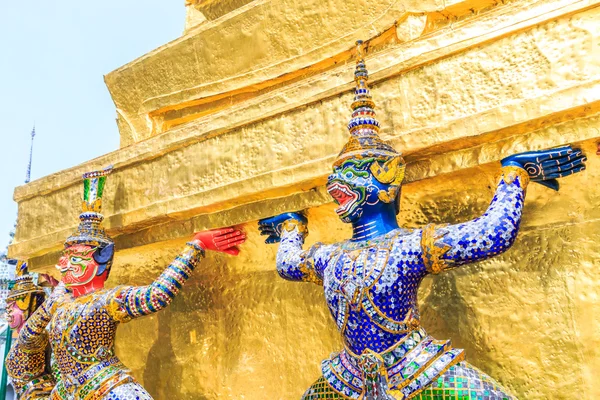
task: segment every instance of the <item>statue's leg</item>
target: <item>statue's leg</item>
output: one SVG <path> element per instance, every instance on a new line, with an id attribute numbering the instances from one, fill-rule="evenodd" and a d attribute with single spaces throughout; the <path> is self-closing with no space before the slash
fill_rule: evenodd
<path id="1" fill-rule="evenodd" d="M 348 398 L 336 392 L 328 383 L 322 375 L 316 382 L 312 384 L 310 388 L 303 394 L 302 400 L 340 399 L 345 400 Z"/>
<path id="2" fill-rule="evenodd" d="M 141 385 L 136 382 L 130 382 L 118 386 L 114 388 L 101 399 L 104 400 L 154 400 L 150 395 Z"/>
<path id="3" fill-rule="evenodd" d="M 411 399 L 426 400 L 443 400 L 447 399 L 460 400 L 482 399 L 491 400 L 513 400 L 517 399 L 498 383 L 488 376 L 473 366 L 466 362 L 460 362 L 452 367 L 447 371 L 435 380 L 426 388 Z"/>

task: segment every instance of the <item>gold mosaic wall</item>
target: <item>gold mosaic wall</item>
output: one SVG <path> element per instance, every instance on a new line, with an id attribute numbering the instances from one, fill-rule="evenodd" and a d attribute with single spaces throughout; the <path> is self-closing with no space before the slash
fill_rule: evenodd
<path id="1" fill-rule="evenodd" d="M 323 186 L 332 160 L 345 141 L 352 84 L 352 44 L 357 37 L 370 40 L 367 60 L 384 138 L 406 154 L 409 164 L 399 220 L 403 226 L 416 227 L 432 222 L 460 222 L 480 215 L 492 197 L 501 158 L 516 152 L 571 143 L 584 149 L 589 157 L 587 172 L 562 180 L 558 194 L 533 183 L 528 191 L 522 228 L 515 246 L 503 256 L 424 280 L 420 295 L 423 324 L 432 335 L 466 349 L 468 360 L 502 382 L 522 399 L 599 399 L 600 349 L 600 157 L 595 155 L 600 137 L 600 1 L 516 1 L 500 3 L 481 1 L 382 1 L 361 19 L 352 1 L 316 2 L 311 8 L 297 2 L 256 0 L 222 3 L 236 9 L 189 30 L 183 37 L 109 74 L 105 79 L 117 106 L 123 147 L 97 159 L 15 189 L 20 216 L 11 256 L 28 257 L 36 270 L 50 270 L 62 242 L 75 227 L 81 192 L 80 173 L 114 163 L 105 194 L 106 225 L 118 248 L 110 284 L 147 284 L 161 272 L 195 230 L 240 224 L 249 236 L 239 258 L 210 254 L 168 310 L 120 327 L 116 351 L 156 399 L 297 399 L 319 374 L 319 361 L 341 346 L 319 286 L 282 281 L 275 272 L 275 247 L 262 244 L 255 220 L 284 211 L 308 209 L 310 235 L 307 242 L 331 242 L 350 236 L 350 229 L 337 219 Z M 196 1 L 189 6 L 218 6 L 218 1 Z M 297 38 L 298 23 L 307 29 Z"/>

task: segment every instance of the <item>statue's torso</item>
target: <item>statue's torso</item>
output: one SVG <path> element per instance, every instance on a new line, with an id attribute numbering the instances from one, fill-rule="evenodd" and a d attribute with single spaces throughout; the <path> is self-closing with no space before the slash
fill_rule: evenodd
<path id="1" fill-rule="evenodd" d="M 323 278 L 325 297 L 331 313 L 344 337 L 347 348 L 357 354 L 361 354 L 366 347 L 378 353 L 397 343 L 418 324 L 417 292 L 419 283 L 425 274 L 420 249 L 421 232 L 398 229 L 371 241 L 355 242 L 348 241 L 330 247 Z"/>
<path id="2" fill-rule="evenodd" d="M 51 345 L 61 372 L 77 376 L 91 365 L 108 359 L 113 356 L 114 352 L 113 348 L 117 325 L 109 313 L 108 306 L 108 291 L 100 291 L 75 298 L 67 299 L 58 306 L 51 319 L 49 332 Z"/>
<path id="3" fill-rule="evenodd" d="M 332 355 L 321 364 L 323 378 L 336 392 L 352 399 L 360 399 L 367 383 L 381 385 L 380 390 L 394 389 L 406 397 L 421 390 L 446 370 L 464 358 L 464 350 L 451 348 L 450 341 L 432 339 L 420 326 L 417 299 L 418 286 L 427 272 L 423 260 L 421 246 L 422 230 L 409 231 L 398 229 L 368 242 L 347 242 L 325 247 L 326 258 L 317 262 L 323 269 L 323 281 L 326 300 L 330 310 L 344 338 L 346 348 Z"/>
<path id="4" fill-rule="evenodd" d="M 57 304 L 49 325 L 49 337 L 57 366 L 61 376 L 61 381 L 56 390 L 60 392 L 60 398 L 71 398 L 76 392 L 75 399 L 83 395 L 80 391 L 105 391 L 116 385 L 125 382 L 133 381 L 125 367 L 114 354 L 114 341 L 118 323 L 112 316 L 110 312 L 111 302 L 113 295 L 112 291 L 103 290 L 75 298 L 70 295 L 65 297 Z"/>

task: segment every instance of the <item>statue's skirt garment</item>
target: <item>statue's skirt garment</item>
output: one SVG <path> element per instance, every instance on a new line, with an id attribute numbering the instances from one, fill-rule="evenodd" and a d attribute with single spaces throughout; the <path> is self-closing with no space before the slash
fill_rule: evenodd
<path id="1" fill-rule="evenodd" d="M 460 399 L 500 400 L 513 398 L 507 391 L 485 374 L 464 361 L 464 350 L 452 348 L 449 341 L 435 340 L 421 328 L 414 331 L 398 343 L 382 353 L 372 353 L 382 364 L 378 371 L 371 373 L 372 377 L 368 378 L 364 368 L 364 356 L 368 351 L 359 356 L 346 349 L 323 361 L 322 366 L 323 375 L 311 386 L 303 396 L 303 400 L 326 399 L 362 399 L 370 398 L 368 393 L 364 393 L 369 380 L 382 391 L 387 391 L 387 399 L 427 399 L 431 400 Z"/>
<path id="2" fill-rule="evenodd" d="M 436 379 L 428 386 L 424 390 L 408 398 L 418 400 L 472 400 L 495 400 L 514 399 L 513 395 L 509 395 L 507 390 L 502 387 L 495 381 L 485 374 L 466 362 L 461 362 L 456 365 L 451 367 L 442 375 Z M 307 391 L 301 399 L 306 400 L 329 399 L 348 399 L 348 397 L 342 395 L 334 390 L 323 377 L 320 377 Z M 404 399 L 403 395 L 393 390 L 390 395 L 398 399 Z"/>

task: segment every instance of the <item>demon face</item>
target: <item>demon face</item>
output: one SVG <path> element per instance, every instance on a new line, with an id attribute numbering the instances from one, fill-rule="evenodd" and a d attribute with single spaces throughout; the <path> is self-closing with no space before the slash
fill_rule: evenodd
<path id="1" fill-rule="evenodd" d="M 65 249 L 56 266 L 62 275 L 62 281 L 67 287 L 74 286 L 84 285 L 92 281 L 98 272 L 99 264 L 94 257 L 94 252 L 98 249 L 88 245 L 74 245 Z"/>
<path id="2" fill-rule="evenodd" d="M 342 221 L 348 223 L 353 223 L 358 221 L 362 216 L 374 211 L 381 202 L 378 194 L 387 190 L 388 186 L 377 181 L 371 171 L 371 166 L 375 161 L 374 157 L 364 159 L 351 159 L 347 160 L 339 166 L 333 168 L 333 173 L 328 177 L 327 190 L 339 207 L 335 210 Z"/>

